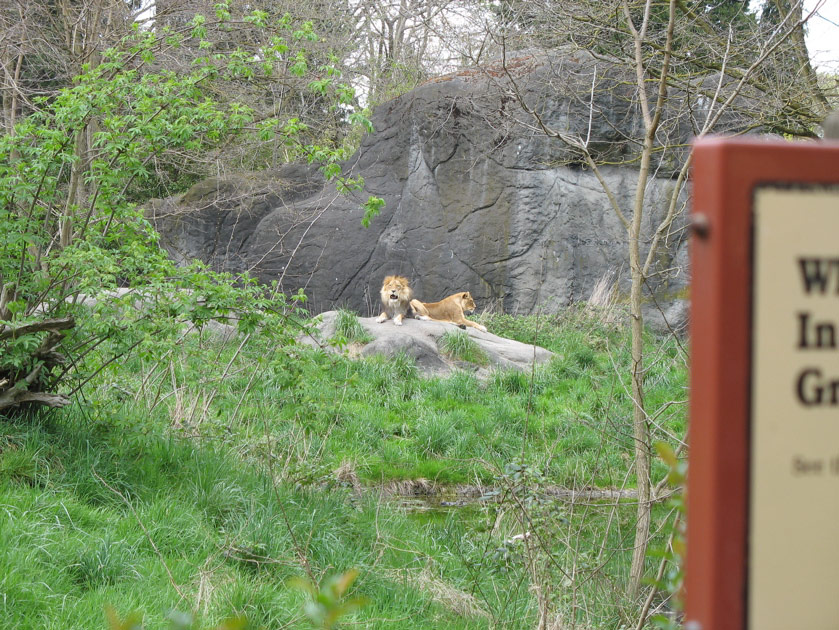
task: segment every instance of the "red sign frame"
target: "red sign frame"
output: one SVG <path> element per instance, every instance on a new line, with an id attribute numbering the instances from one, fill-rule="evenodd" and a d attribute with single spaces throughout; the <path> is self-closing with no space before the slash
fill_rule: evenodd
<path id="1" fill-rule="evenodd" d="M 685 567 L 685 630 L 744 630 L 746 626 L 749 506 L 752 283 L 752 201 L 756 186 L 808 184 L 839 185 L 839 142 L 793 142 L 758 139 L 707 138 L 696 141 L 694 148 L 691 261 L 691 350 L 689 456 L 687 499 L 687 555 Z"/>

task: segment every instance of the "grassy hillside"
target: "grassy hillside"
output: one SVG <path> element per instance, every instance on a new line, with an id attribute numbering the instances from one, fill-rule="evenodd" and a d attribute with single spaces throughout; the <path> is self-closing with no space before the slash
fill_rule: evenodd
<path id="1" fill-rule="evenodd" d="M 556 498 L 562 489 L 631 489 L 631 408 L 627 393 L 628 344 L 621 327 L 578 309 L 558 316 L 517 318 L 501 315 L 482 320 L 492 332 L 545 346 L 558 356 L 532 373 L 501 372 L 482 383 L 466 371 L 446 379 L 423 379 L 408 358 L 356 360 L 308 349 L 278 354 L 257 334 L 224 342 L 209 335 L 189 337 L 176 353 L 157 360 L 136 358 L 102 371 L 98 381 L 74 407 L 40 416 L 0 420 L 0 628 L 106 628 L 104 606 L 113 605 L 122 618 L 133 610 L 143 611 L 146 628 L 168 628 L 172 609 L 195 615 L 196 627 L 212 627 L 230 614 L 245 615 L 253 628 L 307 627 L 304 593 L 288 581 L 297 575 L 315 584 L 356 567 L 360 573 L 349 594 L 364 596 L 369 603 L 342 619 L 352 628 L 536 628 L 540 617 L 579 623 L 582 628 L 616 628 L 631 623 L 639 605 L 623 597 L 636 511 L 631 499 Z M 674 444 L 684 434 L 685 356 L 679 342 L 649 339 L 648 403 L 656 438 Z M 401 501 L 392 493 L 400 489 L 441 490 L 446 500 Z M 669 508 L 661 503 L 654 512 L 660 540 L 666 536 Z M 466 501 L 455 492 L 466 485 L 479 496 Z M 666 468 L 657 462 L 653 475 L 662 480 Z"/>

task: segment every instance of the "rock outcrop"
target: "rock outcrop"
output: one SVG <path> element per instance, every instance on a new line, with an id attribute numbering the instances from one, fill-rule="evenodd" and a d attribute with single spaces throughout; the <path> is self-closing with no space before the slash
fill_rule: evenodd
<path id="1" fill-rule="evenodd" d="M 551 310 L 589 297 L 598 280 L 608 274 L 625 288 L 628 271 L 626 234 L 597 178 L 563 142 L 534 128 L 534 119 L 520 108 L 508 75 L 497 69 L 462 72 L 434 80 L 377 108 L 372 119 L 377 133 L 367 136 L 346 169 L 365 179 L 365 190 L 357 196 L 340 196 L 312 167 L 293 165 L 258 174 L 206 180 L 182 196 L 152 203 L 147 213 L 162 235 L 163 245 L 178 259 L 202 258 L 218 270 L 249 271 L 265 283 L 278 282 L 286 292 L 304 288 L 314 312 L 345 306 L 370 315 L 378 310 L 378 292 L 383 276 L 396 273 L 410 277 L 417 298 L 432 302 L 458 290 L 470 290 L 481 308 L 491 305 L 516 313 Z M 631 81 L 603 70 L 593 57 L 580 52 L 552 59 L 521 56 L 508 64 L 518 91 L 551 127 L 586 138 L 597 159 L 630 165 L 637 154 L 638 115 L 633 103 Z M 657 301 L 666 307 L 686 286 L 685 222 L 677 220 L 664 238 L 649 285 Z M 666 212 L 675 184 L 671 178 L 682 156 L 673 152 L 656 157 L 655 174 L 646 184 L 645 233 L 650 236 Z M 626 214 L 631 212 L 638 172 L 630 166 L 603 166 L 602 174 Z M 368 228 L 361 227 L 360 201 L 370 195 L 383 197 L 387 206 Z M 677 126 L 669 130 L 688 141 L 689 130 Z M 595 84 L 594 99 L 584 98 Z"/>
<path id="2" fill-rule="evenodd" d="M 401 326 L 394 325 L 391 320 L 379 324 L 373 317 L 361 317 L 357 320 L 373 340 L 363 345 L 354 344 L 353 353 L 363 356 L 383 355 L 393 357 L 401 353 L 413 358 L 420 372 L 427 376 L 446 376 L 458 368 L 476 372 L 480 378 L 495 369 L 529 370 L 536 364 L 544 363 L 554 356 L 552 352 L 538 346 L 523 343 L 469 327 L 463 331 L 480 349 L 487 361 L 479 363 L 465 362 L 446 355 L 441 340 L 446 333 L 457 332 L 458 328 L 452 324 L 407 318 Z M 321 314 L 317 338 L 304 337 L 300 340 L 308 345 L 324 344 L 335 335 L 337 312 L 329 311 Z"/>

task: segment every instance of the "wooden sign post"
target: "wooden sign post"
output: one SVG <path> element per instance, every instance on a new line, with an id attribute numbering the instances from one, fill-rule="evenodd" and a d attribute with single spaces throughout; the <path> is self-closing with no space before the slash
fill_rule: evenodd
<path id="1" fill-rule="evenodd" d="M 714 138 L 696 142 L 694 157 L 691 316 L 691 364 L 685 630 L 834 630 L 839 628 L 839 248 L 839 142 L 795 142 Z"/>

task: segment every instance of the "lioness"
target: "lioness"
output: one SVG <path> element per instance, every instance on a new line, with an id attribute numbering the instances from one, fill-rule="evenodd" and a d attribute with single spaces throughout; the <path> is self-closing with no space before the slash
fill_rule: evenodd
<path id="1" fill-rule="evenodd" d="M 486 327 L 466 319 L 464 314 L 473 312 L 475 308 L 475 302 L 469 292 L 460 292 L 449 296 L 439 302 L 425 303 L 415 299 L 411 300 L 410 305 L 418 319 L 439 321 L 456 324 L 460 327 L 470 326 L 487 333 Z"/>
<path id="2" fill-rule="evenodd" d="M 380 291 L 380 295 L 384 311 L 375 319 L 379 323 L 385 322 L 388 318 L 392 318 L 395 325 L 402 325 L 403 318 L 408 315 L 409 308 L 413 293 L 409 285 L 409 280 L 405 277 L 394 275 L 385 277 Z"/>

